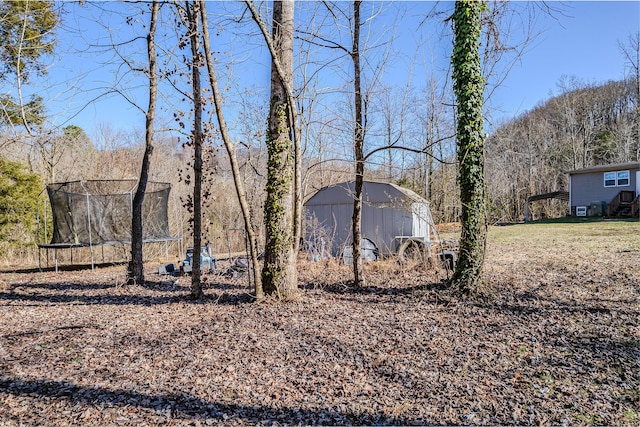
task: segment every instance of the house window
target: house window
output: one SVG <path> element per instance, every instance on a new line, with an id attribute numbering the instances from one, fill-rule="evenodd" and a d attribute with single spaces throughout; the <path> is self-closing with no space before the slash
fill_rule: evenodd
<path id="1" fill-rule="evenodd" d="M 615 172 L 604 172 L 604 187 L 629 186 L 630 184 L 630 176 L 629 171 L 619 171 Z"/>
<path id="2" fill-rule="evenodd" d="M 615 187 L 616 185 L 616 172 L 606 172 L 604 175 L 604 186 L 607 187 Z"/>
<path id="3" fill-rule="evenodd" d="M 617 175 L 617 186 L 628 186 L 629 184 L 629 171 L 620 171 L 616 173 Z"/>

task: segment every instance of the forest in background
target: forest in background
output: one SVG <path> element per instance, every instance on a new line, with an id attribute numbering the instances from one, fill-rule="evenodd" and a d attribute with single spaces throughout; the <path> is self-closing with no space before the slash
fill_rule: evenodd
<path id="1" fill-rule="evenodd" d="M 561 94 L 528 112 L 497 127 L 487 138 L 487 180 L 491 222 L 522 220 L 524 202 L 528 196 L 567 188 L 567 171 L 597 164 L 638 160 L 639 109 L 638 72 L 624 81 L 596 84 L 565 79 L 558 84 Z M 367 143 L 371 150 L 386 146 L 404 146 L 413 150 L 382 150 L 366 162 L 365 179 L 390 181 L 414 190 L 428 199 L 436 222 L 456 222 L 460 213 L 455 163 L 454 114 L 450 87 L 433 76 L 414 88 L 380 83 L 393 44 L 377 43 L 370 41 L 369 50 L 362 50 L 371 58 L 367 91 Z M 24 132 L 10 114 L 5 114 L 0 138 L 4 159 L 11 162 L 3 171 L 4 176 L 12 168 L 39 180 L 40 190 L 44 183 L 83 179 L 114 179 L 137 178 L 144 145 L 142 126 L 139 132 L 123 131 L 114 124 L 102 123 L 90 137 L 78 126 L 45 128 L 46 121 L 26 120 L 32 125 L 39 125 L 38 132 Z M 305 71 L 295 77 L 303 135 L 303 190 L 305 199 L 324 186 L 353 178 L 353 161 L 348 94 L 339 95 L 330 106 L 322 91 L 314 90 L 324 82 L 310 77 L 340 70 L 343 64 L 327 61 L 322 50 L 310 61 L 309 52 L 318 47 L 319 36 L 333 37 L 339 47 L 342 35 L 330 32 L 326 21 L 298 29 L 300 34 L 315 34 L 316 40 L 301 38 L 297 69 Z M 245 88 L 232 99 L 241 106 L 233 124 L 236 129 L 236 147 L 256 229 L 261 229 L 265 194 L 266 154 L 264 137 L 268 100 L 266 93 Z M 204 219 L 206 239 L 224 246 L 228 231 L 241 229 L 243 225 L 234 190 L 229 164 L 218 135 L 213 130 L 205 151 L 205 195 Z M 179 133 L 157 133 L 150 175 L 151 180 L 171 183 L 173 188 L 169 215 L 172 235 L 189 236 L 189 212 L 184 206 L 190 192 L 191 147 Z M 37 234 L 36 221 L 25 221 L 27 217 L 36 217 L 34 191 L 26 209 L 3 222 L 2 256 L 11 258 L 17 253 L 30 254 Z M 534 207 L 534 217 L 563 215 L 564 206 L 540 204 Z M 184 64 L 172 63 L 171 73 L 179 75 Z M 160 127 L 175 128 L 177 123 L 166 120 Z M 44 205 L 43 194 L 38 191 L 38 209 Z M 178 122 L 187 112 L 175 112 Z M 369 10 L 372 18 L 380 11 Z M 5 179 L 7 186 L 17 180 Z M 14 193 L 5 196 L 16 201 Z M 347 77 L 341 85 L 350 84 Z M 340 85 L 334 92 L 344 90 Z"/>
<path id="2" fill-rule="evenodd" d="M 493 221 L 521 221 L 524 216 L 524 205 L 527 197 L 559 190 L 568 191 L 568 171 L 599 165 L 633 162 L 640 160 L 640 89 L 637 77 L 621 81 L 612 81 L 601 84 L 587 84 L 567 77 L 558 83 L 562 94 L 552 98 L 528 112 L 505 123 L 489 136 L 487 143 L 487 180 Z M 563 217 L 567 212 L 567 202 L 553 202 L 534 204 L 534 216 Z"/>
<path id="3" fill-rule="evenodd" d="M 531 195 L 568 189 L 568 170 L 602 164 L 638 161 L 639 147 L 636 123 L 638 100 L 635 80 L 630 80 L 584 86 L 571 89 L 528 112 L 501 125 L 487 140 L 487 180 L 492 222 L 523 220 L 525 199 Z M 21 163 L 23 175 L 33 170 L 38 191 L 31 191 L 31 197 L 38 196 L 41 204 L 46 193 L 40 193 L 44 182 L 62 182 L 80 179 L 102 180 L 135 178 L 144 147 L 140 135 L 131 135 L 104 124 L 98 140 L 93 141 L 81 132 L 72 139 L 64 134 L 39 152 L 25 151 L 23 146 L 15 145 L 6 148 L 5 157 Z M 367 165 L 366 179 L 393 182 L 428 197 L 436 223 L 457 222 L 459 210 L 457 199 L 456 174 L 451 154 L 444 158 L 445 162 L 424 162 L 424 156 L 405 153 L 397 164 Z M 225 155 L 216 147 L 209 147 L 206 165 L 206 219 L 208 239 L 217 243 L 217 251 L 225 251 L 227 230 L 242 229 L 242 220 L 234 193 L 230 169 Z M 187 210 L 181 205 L 191 190 L 184 180 L 191 154 L 175 137 L 157 140 L 152 162 L 151 180 L 172 183 L 169 218 L 172 234 L 177 236 L 188 235 Z M 243 178 L 249 190 L 252 211 L 260 216 L 264 199 L 266 151 L 257 144 L 251 148 L 243 147 L 237 151 L 242 164 Z M 305 160 L 305 200 L 324 186 L 351 179 L 351 166 L 341 161 L 326 161 L 308 156 Z M 537 203 L 534 207 L 534 216 L 564 216 L 567 207 L 561 201 L 547 204 Z M 32 240 L 35 221 L 13 229 L 4 238 L 26 243 Z M 43 162 L 37 156 L 49 156 L 50 162 Z M 236 249 L 243 240 L 234 238 Z"/>

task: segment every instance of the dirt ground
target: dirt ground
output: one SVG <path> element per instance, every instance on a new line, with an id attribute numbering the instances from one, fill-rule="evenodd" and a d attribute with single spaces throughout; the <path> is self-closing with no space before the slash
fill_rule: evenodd
<path id="1" fill-rule="evenodd" d="M 0 425 L 56 426 L 309 424 L 316 425 L 530 424 L 577 425 L 640 425 L 640 224 L 607 225 L 603 228 L 574 225 L 505 226 L 490 230 L 485 276 L 492 297 L 482 300 L 454 301 L 436 287 L 446 276 L 446 272 L 407 267 L 392 261 L 367 264 L 367 287 L 350 287 L 348 268 L 333 262 L 299 262 L 301 298 L 298 302 L 252 303 L 247 277 L 232 278 L 219 274 L 206 275 L 205 301 L 189 301 L 189 278 L 157 276 L 157 265 L 150 265 L 145 286 L 123 287 L 124 265 L 60 272 L 6 271 L 0 274 Z"/>

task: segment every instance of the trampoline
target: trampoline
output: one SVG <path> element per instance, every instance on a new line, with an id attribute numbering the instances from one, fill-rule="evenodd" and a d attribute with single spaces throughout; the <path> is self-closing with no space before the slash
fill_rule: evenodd
<path id="1" fill-rule="evenodd" d="M 71 249 L 71 260 L 73 264 L 73 248 L 90 247 L 92 270 L 95 265 L 93 248 L 97 246 L 131 244 L 131 224 L 133 200 L 138 182 L 135 178 L 128 180 L 94 180 L 53 183 L 46 185 L 52 215 L 53 231 L 51 241 L 38 244 L 39 251 L 38 258 L 40 268 L 42 268 L 41 250 L 46 250 L 46 261 L 49 268 L 49 250 L 54 250 L 56 271 L 58 266 L 57 249 Z M 171 187 L 170 183 L 148 182 L 142 207 L 143 243 L 163 242 L 168 253 L 168 242 L 182 239 L 170 235 L 168 221 L 168 203 Z"/>

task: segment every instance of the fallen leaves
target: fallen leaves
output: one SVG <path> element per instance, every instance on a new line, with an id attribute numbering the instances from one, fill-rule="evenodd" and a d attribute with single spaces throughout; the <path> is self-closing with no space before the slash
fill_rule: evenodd
<path id="1" fill-rule="evenodd" d="M 159 281 L 142 286 L 116 286 L 122 267 L 57 273 L 4 274 L 0 291 L 0 425 L 85 425 L 408 424 L 637 424 L 640 404 L 640 284 L 636 261 L 602 259 L 598 262 L 538 266 L 530 260 L 525 275 L 519 262 L 488 269 L 487 278 L 496 290 L 493 301 L 443 302 L 437 291 L 425 286 L 441 281 L 443 272 L 411 271 L 395 263 L 369 265 L 367 288 L 355 289 L 345 279 L 351 273 L 342 265 L 299 264 L 303 300 L 290 303 L 251 304 L 245 280 L 209 275 L 203 302 L 190 302 L 187 280 Z"/>

